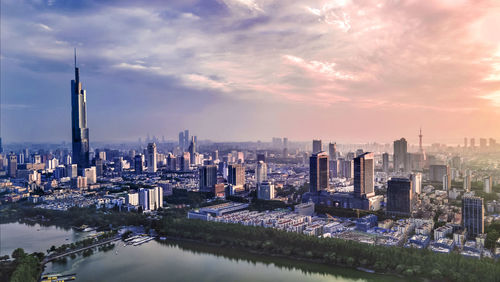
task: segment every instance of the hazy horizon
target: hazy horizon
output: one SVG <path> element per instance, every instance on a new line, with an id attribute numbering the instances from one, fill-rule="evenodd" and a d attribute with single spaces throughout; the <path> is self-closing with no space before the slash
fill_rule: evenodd
<path id="1" fill-rule="evenodd" d="M 90 143 L 132 141 L 149 134 L 175 141 L 179 131 L 187 128 L 201 139 L 220 141 L 269 141 L 273 137 L 288 137 L 291 141 L 319 139 L 341 143 L 389 143 L 404 136 L 410 144 L 418 144 L 418 129 L 422 127 L 425 144 L 436 143 L 463 144 L 463 138 L 490 138 L 500 139 L 500 34 L 499 1 L 352 1 L 184 0 L 136 2 L 132 1 L 94 1 L 76 2 L 55 0 L 27 3 L 16 1 L 1 1 L 1 136 L 4 143 L 71 141 L 70 81 L 73 77 L 73 47 L 77 48 L 82 83 L 87 92 Z"/>

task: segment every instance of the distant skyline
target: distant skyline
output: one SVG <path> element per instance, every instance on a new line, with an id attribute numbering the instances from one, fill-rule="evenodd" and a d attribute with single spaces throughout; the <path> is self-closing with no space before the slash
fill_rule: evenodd
<path id="1" fill-rule="evenodd" d="M 90 143 L 98 141 L 133 141 L 148 134 L 176 141 L 178 132 L 186 128 L 202 140 L 225 141 L 269 141 L 273 136 L 303 141 L 319 139 L 341 143 L 391 142 L 404 136 L 412 146 L 418 143 L 418 131 L 422 126 L 424 145 L 436 142 L 463 144 L 463 137 L 487 138 L 500 138 L 500 17 L 500 2 L 451 0 L 431 1 L 287 1 L 255 0 L 79 1 L 59 0 L 25 2 L 6 0 L 1 2 L 1 135 L 3 142 L 71 142 L 71 80 L 73 76 L 73 48 L 77 47 L 81 81 L 87 91 L 87 108 Z"/>

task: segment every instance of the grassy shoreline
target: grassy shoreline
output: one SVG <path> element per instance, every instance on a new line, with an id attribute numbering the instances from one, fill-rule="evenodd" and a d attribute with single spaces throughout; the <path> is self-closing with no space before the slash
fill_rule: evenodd
<path id="1" fill-rule="evenodd" d="M 67 227 L 82 225 L 116 227 L 127 225 L 143 225 L 146 230 L 152 229 L 164 236 L 206 244 L 223 249 L 229 249 L 236 248 L 259 255 L 274 258 L 279 257 L 338 267 L 348 267 L 353 269 L 362 268 L 373 269 L 378 273 L 386 273 L 390 275 L 402 275 L 407 278 L 419 277 L 444 281 L 500 281 L 500 264 L 487 259 L 477 260 L 468 259 L 456 254 L 437 254 L 427 250 L 421 250 L 393 247 L 373 246 L 355 242 L 332 238 L 319 238 L 267 228 L 224 223 L 209 222 L 189 219 L 185 217 L 184 211 L 172 210 L 162 211 L 162 219 L 154 219 L 142 214 L 117 212 L 75 208 L 67 211 L 54 211 L 35 209 L 31 207 L 16 207 L 5 212 L 3 207 L 0 218 L 0 222 L 4 223 L 9 219 L 21 219 L 26 217 L 45 225 L 53 225 Z"/>

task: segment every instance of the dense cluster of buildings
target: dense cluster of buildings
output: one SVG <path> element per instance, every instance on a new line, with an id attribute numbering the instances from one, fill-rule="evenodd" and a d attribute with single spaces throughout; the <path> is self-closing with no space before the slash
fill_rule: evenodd
<path id="1" fill-rule="evenodd" d="M 5 155 L 0 149 L 0 191 L 3 202 L 14 202 L 26 199 L 42 208 L 64 210 L 74 206 L 83 207 L 91 206 L 151 212 L 165 207 L 165 197 L 180 189 L 202 194 L 211 200 L 239 197 L 250 202 L 255 199 L 281 201 L 295 205 L 295 212 L 285 211 L 251 212 L 247 210 L 249 204 L 228 203 L 199 209 L 188 214 L 189 218 L 266 227 L 324 237 L 335 237 L 373 244 L 428 248 L 438 252 L 448 252 L 458 247 L 464 255 L 474 257 L 488 255 L 484 250 L 485 225 L 500 218 L 500 202 L 497 194 L 500 175 L 498 161 L 481 162 L 480 155 L 497 151 L 498 147 L 495 140 L 480 139 L 477 148 L 474 139 L 464 139 L 464 147 L 450 148 L 436 143 L 424 149 L 420 130 L 418 146 L 412 147 L 404 137 L 389 144 L 338 144 L 332 141 L 325 147 L 318 138 L 311 143 L 291 142 L 286 138 L 274 137 L 271 142 L 216 143 L 200 140 L 186 129 L 178 133 L 178 140 L 172 142 L 154 137 L 131 144 L 90 146 L 86 109 L 87 98 L 80 79 L 79 68 L 75 66 L 75 78 L 71 84 L 71 104 L 72 140 L 71 147 L 66 145 L 29 148 L 12 146 L 13 150 Z M 314 212 L 314 205 L 370 211 L 383 211 L 395 220 L 378 221 L 376 215 L 355 219 L 317 217 Z M 484 195 L 497 199 L 485 201 Z"/>

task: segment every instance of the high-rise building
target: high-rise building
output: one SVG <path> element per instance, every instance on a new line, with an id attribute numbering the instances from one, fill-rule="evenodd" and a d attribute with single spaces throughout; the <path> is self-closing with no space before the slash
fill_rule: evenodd
<path id="1" fill-rule="evenodd" d="M 151 173 L 155 173 L 157 170 L 157 148 L 155 143 L 149 143 L 147 147 L 147 158 L 148 172 Z"/>
<path id="2" fill-rule="evenodd" d="M 71 81 L 72 122 L 72 159 L 73 163 L 78 165 L 78 170 L 82 173 L 84 169 L 89 167 L 89 129 L 87 128 L 86 97 L 86 90 L 83 89 L 80 81 L 79 72 L 79 68 L 76 67 L 76 49 L 75 52 L 75 79 Z"/>
<path id="3" fill-rule="evenodd" d="M 266 200 L 270 200 L 274 199 L 275 195 L 275 189 L 274 184 L 268 181 L 263 181 L 265 182 L 260 183 L 258 190 L 258 198 L 261 199 Z"/>
<path id="4" fill-rule="evenodd" d="M 106 151 L 99 151 L 98 155 L 95 156 L 98 157 L 100 159 L 105 161 L 106 159 L 107 161 L 106 155 Z"/>
<path id="5" fill-rule="evenodd" d="M 442 184 L 444 192 L 445 191 L 450 191 L 451 189 L 451 174 L 448 173 L 443 175 L 443 184 Z"/>
<path id="6" fill-rule="evenodd" d="M 467 232 L 469 238 L 475 238 L 479 234 L 484 234 L 484 210 L 483 199 L 479 197 L 471 196 L 464 196 L 462 199 L 462 223 Z"/>
<path id="7" fill-rule="evenodd" d="M 484 178 L 484 192 L 487 193 L 492 193 L 492 177 L 490 176 L 488 176 Z"/>
<path id="8" fill-rule="evenodd" d="M 188 149 L 189 154 L 190 152 L 190 161 L 192 164 L 196 164 L 196 141 L 195 136 L 191 136 L 191 140 Z"/>
<path id="9" fill-rule="evenodd" d="M 149 194 L 148 189 L 144 188 L 141 188 L 139 191 L 139 204 L 142 208 L 144 211 L 148 211 L 150 209 L 149 206 Z"/>
<path id="10" fill-rule="evenodd" d="M 72 179 L 77 177 L 78 175 L 77 170 L 78 172 L 77 164 L 70 164 L 68 165 L 67 166 L 67 173 L 68 177 L 72 178 Z"/>
<path id="11" fill-rule="evenodd" d="M 314 154 L 318 153 L 322 151 L 322 141 L 320 140 L 313 140 L 313 146 L 312 153 Z"/>
<path id="12" fill-rule="evenodd" d="M 184 133 L 182 130 L 180 133 L 179 131 L 178 144 L 180 149 L 183 150 L 184 150 Z"/>
<path id="13" fill-rule="evenodd" d="M 466 136 L 464 139 L 464 148 L 467 148 L 468 146 L 468 139 Z"/>
<path id="14" fill-rule="evenodd" d="M 191 161 L 191 157 L 189 152 L 184 152 L 180 157 L 179 165 L 181 171 L 189 171 L 190 169 Z"/>
<path id="15" fill-rule="evenodd" d="M 408 170 L 408 163 L 407 159 L 408 155 L 407 146 L 407 142 L 405 138 L 402 138 L 399 140 L 394 141 L 393 149 L 394 149 L 393 161 L 394 163 L 394 171 L 397 172 L 402 172 L 400 171 L 407 172 Z"/>
<path id="16" fill-rule="evenodd" d="M 103 174 L 104 170 L 103 172 L 104 164 L 103 166 L 104 161 L 101 159 L 99 158 L 95 160 L 95 162 L 96 172 L 97 176 L 103 176 Z"/>
<path id="17" fill-rule="evenodd" d="M 475 138 L 470 138 L 470 146 L 472 149 L 475 148 Z"/>
<path id="18" fill-rule="evenodd" d="M 243 186 L 245 183 L 245 169 L 243 165 L 241 164 L 232 164 L 228 166 L 228 183 L 231 184 L 235 186 Z"/>
<path id="19" fill-rule="evenodd" d="M 199 190 L 202 192 L 214 192 L 215 190 L 215 186 L 217 183 L 217 166 L 215 165 L 206 165 L 201 167 L 200 166 L 199 173 Z"/>
<path id="20" fill-rule="evenodd" d="M 382 156 L 382 165 L 383 171 L 387 173 L 388 171 L 389 173 L 389 154 L 387 153 L 383 153 Z"/>
<path id="21" fill-rule="evenodd" d="M 465 192 L 470 192 L 471 190 L 471 170 L 467 169 L 466 171 L 465 169 L 464 177 L 463 188 Z"/>
<path id="22" fill-rule="evenodd" d="M 163 207 L 163 189 L 159 187 L 156 187 L 152 188 L 143 188 L 139 189 L 139 204 L 143 209 L 144 211 L 155 210 Z"/>
<path id="23" fill-rule="evenodd" d="M 134 165 L 135 173 L 138 174 L 142 174 L 144 169 L 144 156 L 141 154 L 139 154 L 134 157 Z"/>
<path id="24" fill-rule="evenodd" d="M 189 130 L 186 129 L 184 132 L 184 150 L 188 149 L 190 141 Z"/>
<path id="25" fill-rule="evenodd" d="M 95 184 L 97 181 L 96 167 L 94 166 L 87 168 L 84 169 L 84 174 L 83 176 L 87 178 L 87 184 Z"/>
<path id="26" fill-rule="evenodd" d="M 17 175 L 17 157 L 15 153 L 11 152 L 9 155 L 8 160 L 8 176 L 12 178 L 15 178 Z"/>
<path id="27" fill-rule="evenodd" d="M 352 179 L 354 176 L 354 161 L 352 160 L 343 159 L 339 159 L 339 174 L 338 172 L 339 177 L 347 178 L 348 179 Z"/>
<path id="28" fill-rule="evenodd" d="M 357 197 L 369 197 L 374 195 L 374 162 L 373 153 L 367 152 L 359 156 L 354 159 L 354 195 Z"/>
<path id="29" fill-rule="evenodd" d="M 444 175 L 448 174 L 449 176 L 450 172 L 450 169 L 448 165 L 430 165 L 429 170 L 429 179 L 434 182 L 441 182 L 443 179 Z"/>
<path id="30" fill-rule="evenodd" d="M 267 179 L 267 165 L 265 162 L 261 161 L 260 160 L 257 164 L 255 172 L 256 172 L 256 180 L 257 186 L 259 186 L 261 182 L 266 181 Z"/>
<path id="31" fill-rule="evenodd" d="M 480 148 L 481 150 L 485 150 L 487 146 L 487 139 L 485 138 L 480 138 L 479 141 Z"/>
<path id="32" fill-rule="evenodd" d="M 410 216 L 413 209 L 414 194 L 412 187 L 412 180 L 405 178 L 393 178 L 388 181 L 387 196 L 387 213 L 393 215 L 403 215 Z"/>
<path id="33" fill-rule="evenodd" d="M 412 182 L 412 187 L 413 191 L 412 191 L 414 195 L 417 194 L 421 194 L 422 186 L 422 173 L 418 172 L 417 172 L 410 174 L 410 179 Z"/>
<path id="34" fill-rule="evenodd" d="M 171 153 L 169 153 L 166 158 L 167 162 L 167 169 L 170 171 L 176 171 L 178 169 L 177 158 Z"/>
<path id="35" fill-rule="evenodd" d="M 330 174 L 330 178 L 335 178 L 340 177 L 339 175 L 340 170 L 339 166 L 340 162 L 338 159 L 333 159 L 335 160 L 329 160 L 329 166 Z"/>
<path id="36" fill-rule="evenodd" d="M 22 153 L 21 152 L 18 156 L 18 164 L 23 164 L 25 163 L 24 158 L 24 154 Z"/>
<path id="37" fill-rule="evenodd" d="M 336 160 L 337 158 L 337 150 L 336 143 L 329 143 L 329 156 L 330 160 Z"/>
<path id="38" fill-rule="evenodd" d="M 491 148 L 495 148 L 497 144 L 495 139 L 491 138 L 489 138 L 489 147 Z"/>
<path id="39" fill-rule="evenodd" d="M 289 138 L 285 137 L 283 139 L 283 148 L 286 149 L 288 148 L 288 139 Z"/>
<path id="40" fill-rule="evenodd" d="M 329 188 L 329 161 L 327 152 L 319 151 L 321 152 L 313 153 L 310 159 L 310 192 L 314 193 L 316 192 L 320 192 L 321 190 L 325 190 Z"/>

